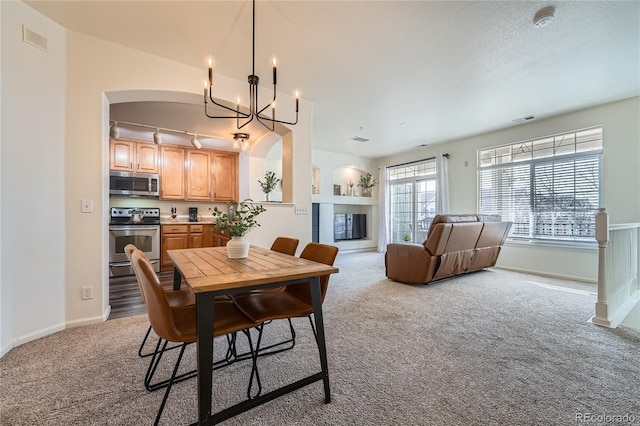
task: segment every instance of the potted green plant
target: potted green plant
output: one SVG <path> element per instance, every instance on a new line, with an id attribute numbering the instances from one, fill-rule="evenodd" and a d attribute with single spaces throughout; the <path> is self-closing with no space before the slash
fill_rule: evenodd
<path id="1" fill-rule="evenodd" d="M 256 219 L 257 216 L 267 210 L 260 204 L 256 204 L 250 199 L 237 203 L 228 202 L 228 212 L 224 212 L 216 207 L 209 209 L 211 211 L 217 227 L 223 233 L 230 236 L 231 240 L 227 244 L 227 254 L 229 258 L 244 258 L 248 257 L 249 247 L 249 242 L 244 238 L 245 234 L 255 227 L 261 226 Z"/>
<path id="2" fill-rule="evenodd" d="M 362 195 L 365 197 L 371 197 L 372 192 L 372 188 L 378 184 L 378 180 L 373 178 L 372 174 L 367 172 L 365 175 L 360 175 L 358 186 L 362 188 Z"/>
<path id="3" fill-rule="evenodd" d="M 265 195 L 267 201 L 269 201 L 269 193 L 272 192 L 281 181 L 281 179 L 276 177 L 275 172 L 271 171 L 265 171 L 264 181 L 257 180 L 261 187 L 262 191 Z"/>

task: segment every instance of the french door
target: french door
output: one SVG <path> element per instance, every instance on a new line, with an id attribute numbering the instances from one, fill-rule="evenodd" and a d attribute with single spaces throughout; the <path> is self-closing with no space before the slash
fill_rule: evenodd
<path id="1" fill-rule="evenodd" d="M 436 201 L 436 180 L 434 176 L 430 178 L 407 178 L 389 182 L 390 206 L 390 225 L 392 242 L 407 242 L 422 243 L 426 238 L 430 223 L 435 215 Z"/>

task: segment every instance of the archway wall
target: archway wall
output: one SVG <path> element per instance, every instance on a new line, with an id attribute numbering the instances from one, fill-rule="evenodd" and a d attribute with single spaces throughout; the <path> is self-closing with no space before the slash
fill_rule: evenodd
<path id="1" fill-rule="evenodd" d="M 65 163 L 65 219 L 67 226 L 65 257 L 66 269 L 66 317 L 68 325 L 81 324 L 103 318 L 108 312 L 108 274 L 107 270 L 108 244 L 108 118 L 110 102 L 133 101 L 137 94 L 150 95 L 153 91 L 202 94 L 202 82 L 205 77 L 204 57 L 202 69 L 184 65 L 132 49 L 69 31 L 67 35 L 67 83 Z M 296 185 L 298 175 L 306 178 L 311 165 L 311 132 L 312 104 L 301 99 L 299 123 L 284 138 L 288 140 L 291 165 L 282 168 L 291 171 L 291 200 L 310 207 L 311 196 L 307 186 Z M 268 209 L 260 218 L 262 226 L 250 234 L 251 242 L 256 245 L 269 246 L 275 235 L 284 234 L 296 236 L 303 242 L 310 241 L 311 228 L 310 217 L 294 215 L 293 205 L 289 208 Z M 238 93 L 245 93 L 248 89 L 246 82 L 217 75 L 216 80 L 216 96 L 233 103 Z M 246 193 L 246 182 L 253 182 L 261 177 L 248 166 L 240 177 L 241 197 Z M 87 301 L 80 300 L 81 286 L 95 285 L 95 299 Z M 81 199 L 93 199 L 94 214 L 82 214 L 79 207 Z M 283 99 L 283 115 L 287 116 L 293 112 L 285 110 L 286 105 L 295 103 L 290 95 L 279 93 L 278 97 Z M 250 165 L 251 156 L 244 160 Z"/>

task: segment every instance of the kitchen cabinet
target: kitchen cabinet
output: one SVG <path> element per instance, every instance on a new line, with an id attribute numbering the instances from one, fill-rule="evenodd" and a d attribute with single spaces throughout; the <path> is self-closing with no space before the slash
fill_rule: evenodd
<path id="1" fill-rule="evenodd" d="M 212 224 L 196 223 L 191 224 L 183 223 L 161 224 L 161 271 L 172 271 L 173 265 L 167 254 L 167 250 L 174 250 L 178 249 L 207 247 L 224 246 L 230 238 L 221 233 L 221 231 Z"/>
<path id="2" fill-rule="evenodd" d="M 229 152 L 212 152 L 212 171 L 213 175 L 212 184 L 213 200 L 218 201 L 233 201 L 237 200 L 238 194 L 238 178 L 237 174 L 238 164 L 238 154 Z"/>
<path id="3" fill-rule="evenodd" d="M 186 192 L 186 196 L 187 200 L 202 201 L 208 201 L 212 200 L 212 192 L 211 157 L 208 151 L 195 150 L 187 149 Z"/>
<path id="4" fill-rule="evenodd" d="M 158 147 L 154 144 L 122 139 L 110 139 L 110 170 L 143 173 L 158 173 Z"/>
<path id="5" fill-rule="evenodd" d="M 209 245 L 203 245 L 203 229 L 204 225 L 189 225 L 189 248 L 201 248 Z"/>
<path id="6" fill-rule="evenodd" d="M 238 179 L 237 175 L 238 163 L 238 157 L 237 153 L 208 150 L 202 150 L 186 149 L 187 162 L 186 171 L 186 199 L 196 201 L 233 201 L 237 200 L 238 188 Z"/>
<path id="7" fill-rule="evenodd" d="M 215 226 L 211 226 L 211 234 L 208 240 L 211 247 L 217 247 L 226 246 L 227 242 L 232 238 L 224 234 Z"/>
<path id="8" fill-rule="evenodd" d="M 161 147 L 160 176 L 160 194 L 159 198 L 162 200 L 185 200 L 185 149 L 181 147 L 165 145 Z"/>
<path id="9" fill-rule="evenodd" d="M 171 270 L 173 266 L 172 260 L 168 257 L 167 252 L 169 250 L 183 249 L 188 248 L 189 238 L 189 225 L 185 224 L 173 224 L 169 225 L 161 225 L 161 271 Z"/>

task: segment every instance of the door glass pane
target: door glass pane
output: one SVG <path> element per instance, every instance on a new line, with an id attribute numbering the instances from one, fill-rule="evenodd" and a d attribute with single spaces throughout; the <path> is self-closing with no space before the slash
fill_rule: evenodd
<path id="1" fill-rule="evenodd" d="M 401 242 L 411 238 L 413 230 L 413 186 L 410 182 L 405 184 L 394 184 L 390 186 L 390 207 L 391 229 L 391 242 Z"/>
<path id="2" fill-rule="evenodd" d="M 435 215 L 436 203 L 436 179 L 429 179 L 416 182 L 416 206 L 415 229 L 413 241 L 417 243 L 421 243 L 426 239 L 429 226 Z"/>

